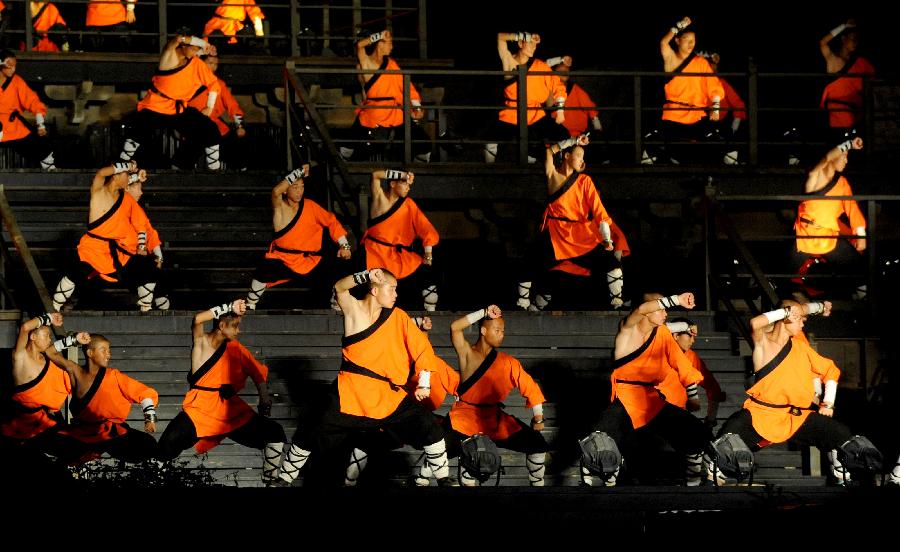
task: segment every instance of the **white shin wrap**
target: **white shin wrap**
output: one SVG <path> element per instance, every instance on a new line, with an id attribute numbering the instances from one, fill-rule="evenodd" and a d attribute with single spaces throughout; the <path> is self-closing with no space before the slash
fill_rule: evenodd
<path id="1" fill-rule="evenodd" d="M 311 452 L 301 448 L 293 443 L 286 455 L 282 464 L 280 478 L 290 484 L 296 479 L 300 471 L 309 458 Z"/>
<path id="2" fill-rule="evenodd" d="M 838 454 L 836 449 L 828 451 L 827 455 L 831 465 L 831 472 L 834 478 L 842 482 L 848 482 L 851 480 L 849 471 L 844 467 L 838 458 Z"/>
<path id="3" fill-rule="evenodd" d="M 443 439 L 439 441 L 424 447 L 425 456 L 425 460 L 433 475 L 438 479 L 446 479 L 449 475 L 449 464 L 446 449 L 445 441 Z"/>
<path id="4" fill-rule="evenodd" d="M 55 161 L 53 152 L 52 152 L 42 160 L 40 162 L 42 170 L 49 171 L 56 170 Z"/>
<path id="5" fill-rule="evenodd" d="M 346 470 L 344 485 L 347 486 L 355 486 L 361 473 L 364 470 L 367 463 L 368 457 L 366 452 L 355 447 L 351 453 L 349 463 Z"/>
<path id="6" fill-rule="evenodd" d="M 267 288 L 266 284 L 255 279 L 253 279 L 246 300 L 246 304 L 247 308 L 254 310 L 261 297 Z"/>
<path id="7" fill-rule="evenodd" d="M 473 477 L 465 468 L 461 468 L 460 473 L 460 485 L 464 487 L 477 487 L 481 485 L 477 478 Z"/>
<path id="8" fill-rule="evenodd" d="M 125 140 L 122 151 L 119 158 L 125 161 L 131 161 L 135 153 L 140 146 L 139 143 L 129 138 Z"/>
<path id="9" fill-rule="evenodd" d="M 484 151 L 485 163 L 491 163 L 495 162 L 497 156 L 498 150 L 498 143 L 489 143 L 485 145 Z"/>
<path id="10" fill-rule="evenodd" d="M 438 300 L 438 296 L 437 289 L 435 285 L 430 285 L 422 290 L 422 294 L 424 305 L 424 310 L 431 312 L 435 311 Z"/>
<path id="11" fill-rule="evenodd" d="M 148 311 L 152 308 L 153 300 L 153 293 L 157 283 L 149 282 L 148 283 L 142 284 L 137 287 L 138 300 L 137 303 L 141 311 Z"/>
<path id="12" fill-rule="evenodd" d="M 526 465 L 528 472 L 530 486 L 544 486 L 545 468 L 546 453 L 542 452 L 541 453 L 527 454 L 526 457 Z"/>
<path id="13" fill-rule="evenodd" d="M 53 307 L 58 312 L 74 292 L 75 287 L 75 283 L 66 276 L 63 276 L 57 286 L 53 296 Z"/>
<path id="14" fill-rule="evenodd" d="M 155 307 L 159 310 L 169 310 L 171 305 L 169 300 L 167 296 L 160 296 L 155 297 L 153 302 Z"/>
<path id="15" fill-rule="evenodd" d="M 433 473 L 431 468 L 425 458 L 425 455 L 423 454 L 418 467 L 418 473 L 415 477 L 415 486 L 429 486 L 431 477 L 433 477 Z"/>
<path id="16" fill-rule="evenodd" d="M 267 443 L 264 448 L 263 452 L 264 456 L 263 469 L 262 477 L 264 482 L 272 482 L 277 478 L 279 469 L 281 465 L 281 459 L 284 443 Z"/>
<path id="17" fill-rule="evenodd" d="M 621 268 L 616 268 L 606 274 L 606 277 L 609 291 L 611 298 L 610 304 L 614 307 L 619 307 L 623 305 L 622 291 L 623 285 L 623 273 Z"/>
<path id="18" fill-rule="evenodd" d="M 594 478 L 586 467 L 581 467 L 581 476 L 582 484 L 588 486 L 593 486 L 594 482 Z M 616 468 L 615 472 L 606 479 L 607 480 L 600 479 L 604 485 L 609 487 L 616 486 L 617 482 L 617 477 L 621 468 Z"/>
<path id="19" fill-rule="evenodd" d="M 548 305 L 552 299 L 552 295 L 544 293 L 537 293 L 533 303 L 533 307 L 537 310 L 544 310 Z"/>
<path id="20" fill-rule="evenodd" d="M 686 462 L 686 481 L 688 486 L 699 486 L 702 481 L 704 467 L 703 466 L 703 457 L 702 453 L 698 453 L 694 454 L 687 454 L 685 458 Z"/>
<path id="21" fill-rule="evenodd" d="M 530 296 L 531 292 L 532 282 L 528 281 L 529 282 L 520 282 L 518 285 L 518 293 L 517 306 L 526 309 L 531 305 Z"/>
<path id="22" fill-rule="evenodd" d="M 208 169 L 213 170 L 218 170 L 221 168 L 220 155 L 220 147 L 218 143 L 213 145 L 205 148 L 206 161 L 206 165 Z"/>
<path id="23" fill-rule="evenodd" d="M 350 159 L 353 155 L 355 150 L 353 148 L 349 148 L 342 146 L 339 148 L 339 152 L 341 156 L 344 160 L 346 160 Z"/>

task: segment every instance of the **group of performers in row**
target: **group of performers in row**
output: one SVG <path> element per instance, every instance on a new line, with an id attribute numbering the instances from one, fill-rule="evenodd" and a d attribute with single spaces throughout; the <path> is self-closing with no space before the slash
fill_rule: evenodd
<path id="1" fill-rule="evenodd" d="M 388 271 L 377 268 L 345 276 L 333 288 L 344 319 L 341 366 L 322 408 L 300 419 L 289 447 L 282 426 L 268 417 L 273 403 L 267 389 L 268 370 L 237 339 L 247 306 L 243 298 L 195 314 L 188 390 L 180 413 L 168 423 L 158 443 L 149 435 L 156 432 L 158 395 L 154 389 L 111 367 L 111 342 L 101 335 L 77 332 L 53 343 L 51 327 L 63 324 L 61 313 L 47 313 L 22 324 L 13 353 L 13 392 L 4 398 L 7 407 L 0 427 L 1 443 L 12 452 L 47 453 L 69 463 L 83 462 L 105 454 L 128 461 L 171 460 L 190 447 L 206 452 L 226 438 L 263 452 L 263 481 L 270 486 L 291 486 L 312 455 L 351 450 L 344 484 L 355 485 L 372 452 L 383 450 L 385 440 L 425 451 L 413 477 L 416 485 L 456 485 L 447 460 L 461 454 L 460 484 L 475 487 L 487 477 L 468 461 L 466 443 L 470 438 L 490 439 L 498 446 L 525 453 L 530 485 L 544 486 L 548 444 L 541 432 L 545 427 L 543 392 L 517 359 L 499 350 L 504 340 L 506 322 L 496 304 L 456 319 L 449 327 L 460 370 L 456 371 L 436 355 L 426 332 L 432 326 L 429 318 L 413 318 L 397 306 L 397 279 Z M 662 439 L 684 458 L 684 484 L 724 483 L 727 476 L 746 477 L 753 471 L 753 453 L 768 445 L 786 442 L 815 446 L 828 453 L 832 480 L 843 485 L 860 473 L 880 473 L 884 459 L 872 443 L 833 418 L 840 372 L 833 361 L 818 354 L 805 339 L 803 328 L 808 315 L 831 315 L 831 303 L 784 301 L 779 309 L 752 318 L 754 383 L 742 408 L 728 417 L 712 440 L 709 425 L 715 425 L 716 405 L 725 399 L 721 389 L 690 348 L 698 328 L 688 320 L 666 322 L 670 308 L 694 308 L 693 293 L 667 296 L 652 293 L 621 321 L 615 338 L 611 401 L 589 435 L 582 439 L 581 484 L 615 486 L 622 474 L 631 437 L 650 436 Z M 534 414 L 528 424 L 503 412 L 504 403 L 515 388 Z M 256 411 L 239 396 L 250 377 L 260 396 Z M 140 404 L 144 414 L 144 432 L 125 423 L 133 404 Z M 699 409 L 698 389 L 706 387 L 709 402 L 706 423 L 688 411 Z M 67 346 L 82 345 L 86 364 L 79 365 L 60 354 Z M 71 423 L 61 422 L 58 411 L 70 395 Z M 453 398 L 449 414 L 443 418 L 433 415 L 449 395 Z M 900 484 L 900 462 L 886 473 L 888 483 Z M 475 343 L 466 340 L 466 329 L 477 324 Z"/>
<path id="2" fill-rule="evenodd" d="M 175 129 L 183 140 L 173 167 L 192 170 L 202 150 L 207 170 L 222 171 L 221 144 L 242 137 L 242 112 L 209 60 L 218 56 L 216 48 L 198 36 L 178 35 L 166 44 L 146 96 L 138 103 L 136 116 L 129 122 L 120 159 L 131 160 L 157 129 Z M 693 146 L 711 133 L 711 126 L 726 139 L 725 164 L 738 163 L 737 143 L 745 139 L 747 113 L 744 102 L 728 81 L 715 75 L 719 60 L 718 54 L 695 51 L 696 37 L 690 18 L 684 17 L 661 38 L 660 49 L 665 72 L 674 75 L 666 84 L 660 129 L 666 142 L 673 142 L 665 154 L 682 163 L 695 158 Z M 554 57 L 544 61 L 533 56 L 542 37 L 534 32 L 498 33 L 497 46 L 503 70 L 513 72 L 520 66 L 527 66 L 526 93 L 528 133 L 535 146 L 529 151 L 535 162 L 540 159 L 540 142 L 549 143 L 603 129 L 596 106 L 588 93 L 568 76 L 573 63 L 572 56 Z M 405 120 L 403 75 L 382 73 L 401 69 L 391 56 L 393 45 L 391 30 L 383 30 L 357 41 L 358 68 L 368 72 L 359 75 L 364 97 L 350 133 L 351 140 L 339 150 L 345 160 L 363 158 L 393 138 L 399 138 Z M 824 91 L 821 106 L 829 110 L 829 124 L 837 137 L 854 133 L 861 120 L 864 106 L 863 76 L 874 76 L 874 67 L 858 54 L 858 31 L 852 20 L 835 28 L 819 42 L 828 72 L 838 76 Z M 13 147 L 40 163 L 45 170 L 53 170 L 55 163 L 44 125 L 46 108 L 20 77 L 15 77 L 15 54 L 7 49 L 2 54 L 0 118 L 18 114 L 10 119 L 12 128 L 0 137 L 0 145 Z M 490 142 L 485 147 L 485 158 L 489 163 L 504 155 L 498 144 L 518 138 L 518 81 L 510 74 L 503 91 L 505 104 L 489 133 Z M 226 0 L 220 9 L 238 9 L 239 14 L 219 14 L 218 19 L 240 27 L 245 16 L 252 18 L 257 31 L 263 16 L 240 0 Z M 430 158 L 431 142 L 421 125 L 411 125 L 415 160 L 426 163 Z M 410 115 L 415 121 L 424 115 L 421 94 L 412 84 L 409 93 L 411 105 Z M 663 161 L 664 151 L 644 150 L 643 163 Z M 20 114 L 26 111 L 36 114 L 36 131 Z M 121 4 L 112 3 L 108 9 L 130 14 Z M 226 112 L 231 118 L 228 125 L 221 117 Z M 6 92 L 13 80 L 17 90 Z M 209 24 L 203 35 L 211 33 Z M 509 42 L 517 46 L 511 52 Z"/>

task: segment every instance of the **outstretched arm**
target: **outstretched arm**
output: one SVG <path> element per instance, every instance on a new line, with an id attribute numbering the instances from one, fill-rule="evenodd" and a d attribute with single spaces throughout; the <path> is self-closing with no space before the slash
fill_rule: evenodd
<path id="1" fill-rule="evenodd" d="M 677 34 L 691 24 L 691 20 L 689 17 L 685 17 L 676 23 L 662 38 L 660 42 L 660 48 L 661 54 L 665 62 L 666 61 L 676 54 L 672 48 L 671 49 L 670 43 Z"/>
<path id="2" fill-rule="evenodd" d="M 636 325 L 642 317 L 659 310 L 666 309 L 676 306 L 681 306 L 687 309 L 693 309 L 695 306 L 695 300 L 693 294 L 688 291 L 679 295 L 674 295 L 658 299 L 654 299 L 643 303 L 628 316 L 623 323 L 622 329 L 627 329 Z"/>

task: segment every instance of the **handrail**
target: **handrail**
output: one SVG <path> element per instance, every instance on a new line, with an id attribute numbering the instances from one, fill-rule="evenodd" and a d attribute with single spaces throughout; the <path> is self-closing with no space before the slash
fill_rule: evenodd
<path id="1" fill-rule="evenodd" d="M 53 304 L 44 281 L 34 261 L 33 257 L 6 197 L 3 184 L 0 184 L 0 215 L 6 228 L 10 235 L 13 243 L 25 265 L 26 270 L 38 294 L 45 312 L 54 312 Z"/>
<path id="2" fill-rule="evenodd" d="M 285 95 L 285 112 L 286 120 L 285 125 L 287 150 L 287 164 L 289 169 L 293 167 L 293 157 L 291 148 L 294 143 L 292 127 L 292 118 L 294 102 L 291 96 L 295 93 L 303 108 L 325 147 L 329 166 L 336 167 L 346 189 L 355 194 L 360 189 L 348 171 L 346 164 L 337 149 L 323 120 L 310 100 L 306 89 L 293 72 L 293 66 L 288 63 L 283 70 Z M 352 219 L 355 223 L 352 229 L 355 235 L 360 236 L 361 221 L 359 204 L 352 210 L 332 180 L 326 176 L 325 180 L 329 190 L 338 203 L 344 216 Z M 308 147 L 311 154 L 313 148 Z M 300 134 L 306 138 L 305 133 Z"/>

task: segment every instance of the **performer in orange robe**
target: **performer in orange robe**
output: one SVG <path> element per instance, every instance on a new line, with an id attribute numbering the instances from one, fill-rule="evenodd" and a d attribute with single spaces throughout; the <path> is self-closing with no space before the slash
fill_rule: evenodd
<path id="1" fill-rule="evenodd" d="M 338 247 L 337 258 L 347 261 L 351 256 L 350 244 L 347 239 L 347 232 L 334 215 L 304 196 L 305 186 L 304 179 L 308 177 L 309 165 L 304 166 L 290 173 L 272 189 L 271 197 L 275 237 L 262 263 L 254 272 L 246 302 L 249 309 L 254 310 L 266 289 L 292 280 L 306 283 L 314 288 L 321 288 L 322 272 L 312 273 L 322 262 L 324 252 L 323 243 L 325 229 Z M 333 263 L 325 263 L 329 277 L 336 271 Z M 320 289 L 318 295 L 323 298 L 326 294 Z"/>
<path id="2" fill-rule="evenodd" d="M 429 397 L 431 372 L 438 370 L 433 349 L 427 338 L 407 314 L 395 306 L 397 279 L 386 270 L 375 269 L 346 276 L 335 284 L 336 296 L 344 317 L 344 337 L 342 341 L 342 364 L 328 404 L 318 421 L 300 424 L 282 466 L 280 478 L 286 486 L 292 483 L 314 449 L 327 453 L 360 432 L 382 429 L 392 433 L 400 440 L 418 449 L 424 449 L 426 460 L 440 482 L 448 482 L 449 470 L 443 433 L 429 412 L 416 403 Z M 363 300 L 357 300 L 350 293 L 350 288 L 370 282 L 369 291 Z M 404 388 L 413 373 L 418 375 L 418 386 L 412 398 Z"/>
<path id="3" fill-rule="evenodd" d="M 875 76 L 875 69 L 867 59 L 861 56 L 858 50 L 859 40 L 859 32 L 854 21 L 850 20 L 834 29 L 820 40 L 820 49 L 826 64 L 826 71 L 838 77 L 828 84 L 823 91 L 820 106 L 828 111 L 829 126 L 832 130 L 832 139 L 844 139 L 852 132 L 862 131 L 862 125 L 865 112 L 865 82 Z M 837 49 L 832 49 L 832 43 L 840 42 Z"/>
<path id="4" fill-rule="evenodd" d="M 39 99 L 37 95 L 16 72 L 18 62 L 14 53 L 10 50 L 1 50 L 0 55 L 0 125 L 0 148 L 12 148 L 33 162 L 39 163 L 42 170 L 51 171 L 56 169 L 53 151 L 47 135 L 45 124 L 47 108 Z M 23 110 L 35 114 L 35 127 L 23 117 Z"/>
<path id="5" fill-rule="evenodd" d="M 68 51 L 68 41 L 66 35 L 57 33 L 67 31 L 67 25 L 54 4 L 50 2 L 30 2 L 30 8 L 32 12 L 32 25 L 36 33 L 37 43 L 33 46 L 32 51 L 51 52 Z M 47 31 L 55 31 L 51 38 Z"/>
<path id="6" fill-rule="evenodd" d="M 218 32 L 229 38 L 228 44 L 237 44 L 236 36 L 244 27 L 244 20 L 248 18 L 252 21 L 255 35 L 260 37 L 264 35 L 262 22 L 266 17 L 254 0 L 223 0 L 215 11 L 213 16 L 204 26 L 203 37 L 206 39 Z"/>
<path id="7" fill-rule="evenodd" d="M 754 342 L 753 359 L 756 382 L 747 392 L 749 398 L 744 402 L 743 408 L 730 416 L 719 431 L 718 436 L 730 433 L 738 435 L 751 450 L 756 451 L 766 446 L 787 441 L 800 445 L 811 445 L 829 452 L 833 477 L 845 481 L 847 474 L 834 452 L 852 438 L 852 434 L 847 426 L 833 419 L 839 370 L 831 360 L 821 356 L 802 340 L 794 337 L 802 332 L 806 316 L 818 314 L 830 315 L 830 304 L 812 303 L 801 305 L 794 301 L 782 301 L 779 309 L 759 315 L 750 321 Z M 811 374 L 825 382 L 825 393 L 819 405 L 814 404 L 815 392 Z"/>
<path id="8" fill-rule="evenodd" d="M 247 168 L 248 161 L 248 149 L 243 139 L 246 135 L 246 131 L 243 126 L 244 112 L 232 94 L 226 82 L 217 75 L 219 94 L 215 101 L 209 116 L 217 127 L 221 136 L 222 157 L 229 169 L 239 171 Z M 188 102 L 188 106 L 203 112 L 209 101 L 209 89 L 203 88 L 201 92 L 197 94 Z M 219 58 L 217 54 L 210 53 L 200 57 L 215 75 L 219 66 Z"/>
<path id="9" fill-rule="evenodd" d="M 352 126 L 350 134 L 353 139 L 359 141 L 341 147 L 340 152 L 344 159 L 350 160 L 359 155 L 360 150 L 367 156 L 377 152 L 384 152 L 388 141 L 402 141 L 404 117 L 404 103 L 403 74 L 385 74 L 384 71 L 401 71 L 400 67 L 390 56 L 393 47 L 392 33 L 386 29 L 362 39 L 356 44 L 358 61 L 357 68 L 368 71 L 359 75 L 363 91 L 363 103 Z M 411 151 L 418 161 L 429 162 L 431 153 L 431 139 L 419 124 L 411 124 Z M 423 116 L 421 96 L 415 86 L 410 83 L 409 98 L 412 119 L 417 120 Z"/>
<path id="10" fill-rule="evenodd" d="M 169 460 L 178 456 L 182 450 L 194 446 L 198 453 L 208 452 L 227 437 L 244 446 L 262 450 L 264 455 L 262 480 L 269 485 L 276 479 L 285 438 L 283 428 L 276 422 L 268 418 L 272 403 L 267 386 L 268 368 L 256 360 L 250 352 L 236 340 L 241 320 L 246 308 L 242 299 L 196 313 L 193 320 L 192 368 L 187 377 L 190 388 L 183 402 L 183 410 L 170 422 L 160 440 L 157 457 L 162 460 Z M 259 395 L 259 414 L 238 396 L 245 386 L 249 377 L 256 385 Z M 203 326 L 209 320 L 215 321 L 211 332 L 205 332 Z"/>
<path id="11" fill-rule="evenodd" d="M 77 249 L 79 261 L 70 268 L 60 281 L 53 296 L 54 308 L 58 310 L 70 299 L 77 285 L 97 276 L 109 282 L 123 282 L 139 296 L 137 303 L 140 310 L 147 311 L 152 308 L 167 309 L 170 303 L 164 290 L 156 290 L 160 275 L 160 269 L 150 255 L 147 245 L 147 235 L 150 228 L 149 220 L 132 195 L 124 191 L 130 184 L 135 185 L 142 178 L 135 164 L 122 162 L 98 170 L 92 181 L 89 221 L 86 234 L 80 239 Z"/>
<path id="12" fill-rule="evenodd" d="M 137 462 L 151 458 L 156 451 L 156 441 L 150 434 L 156 431 L 158 395 L 155 390 L 109 366 L 111 355 L 111 345 L 108 339 L 98 334 L 93 334 L 89 344 L 85 346 L 86 364 L 69 373 L 73 383 L 71 409 L 74 416 L 71 425 L 60 432 L 78 440 L 93 454 L 107 453 L 116 458 L 131 462 Z M 144 415 L 144 432 L 132 429 L 125 422 L 129 415 L 132 404 L 140 404 Z"/>
<path id="13" fill-rule="evenodd" d="M 676 341 L 690 363 L 703 377 L 700 386 L 704 388 L 707 398 L 707 409 L 705 419 L 706 424 L 710 429 L 716 425 L 717 419 L 718 405 L 726 400 L 726 395 L 722 390 L 716 378 L 693 348 L 695 342 L 698 335 L 698 326 L 691 320 L 684 317 L 677 317 L 666 323 Z M 699 404 L 695 404 L 698 409 Z"/>
<path id="14" fill-rule="evenodd" d="M 137 106 L 137 113 L 132 124 L 126 130 L 126 138 L 120 158 L 126 161 L 132 160 L 140 146 L 148 141 L 153 130 L 163 128 L 176 130 L 185 138 L 173 162 L 183 168 L 192 168 L 202 148 L 205 153 L 205 165 L 207 169 L 215 171 L 221 170 L 220 149 L 221 136 L 215 124 L 210 117 L 221 90 L 219 80 L 198 56 L 210 53 L 216 53 L 214 48 L 200 38 L 178 35 L 165 46 L 148 92 Z M 206 106 L 201 111 L 187 105 L 191 100 L 205 89 L 208 93 Z"/>
<path id="15" fill-rule="evenodd" d="M 433 267 L 433 247 L 439 243 L 438 232 L 418 206 L 408 195 L 415 178 L 414 173 L 395 170 L 381 170 L 372 172 L 370 216 L 367 229 L 362 239 L 365 247 L 365 265 L 367 269 L 384 267 L 400 281 L 416 273 L 414 287 L 422 289 L 423 306 L 426 311 L 435 311 L 438 300 L 438 294 Z M 419 251 L 416 240 L 421 240 L 423 252 Z M 385 181 L 388 185 L 388 191 L 384 187 Z"/>
<path id="16" fill-rule="evenodd" d="M 670 382 L 677 377 L 681 390 L 690 389 L 694 397 L 702 376 L 689 362 L 665 325 L 667 307 L 681 306 L 689 309 L 694 307 L 693 293 L 685 293 L 667 297 L 656 294 L 645 294 L 646 301 L 628 315 L 622 324 L 616 337 L 614 368 L 611 376 L 612 388 L 611 404 L 604 412 L 594 431 L 604 433 L 619 445 L 623 444 L 625 438 L 636 430 L 657 435 L 665 440 L 678 452 L 684 454 L 687 462 L 687 485 L 700 485 L 703 450 L 708 443 L 708 432 L 700 421 L 681 407 L 671 404 L 658 388 L 679 389 Z M 583 481 L 589 485 L 593 483 L 590 473 L 582 468 Z M 604 483 L 609 486 L 617 482 L 618 470 Z"/>
<path id="17" fill-rule="evenodd" d="M 548 203 L 539 235 L 529 254 L 524 277 L 519 281 L 517 305 L 523 309 L 542 310 L 551 302 L 552 293 L 546 280 L 547 273 L 562 261 L 568 261 L 586 270 L 586 274 L 596 277 L 605 276 L 605 283 L 609 291 L 611 308 L 620 308 L 624 303 L 622 295 L 623 275 L 619 258 L 615 255 L 611 232 L 612 220 L 602 203 L 598 192 L 591 178 L 582 172 L 585 168 L 583 146 L 588 144 L 586 135 L 575 139 L 568 139 L 547 149 L 545 155 L 545 170 L 547 181 Z M 561 167 L 557 169 L 552 155 L 571 147 L 564 155 Z M 532 300 L 532 284 L 536 278 L 535 293 Z"/>

